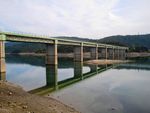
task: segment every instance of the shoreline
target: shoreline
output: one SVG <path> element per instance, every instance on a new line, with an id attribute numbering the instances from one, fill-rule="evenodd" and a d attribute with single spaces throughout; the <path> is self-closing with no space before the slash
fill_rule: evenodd
<path id="1" fill-rule="evenodd" d="M 106 65 L 116 64 L 123 63 L 132 62 L 128 60 L 107 60 L 103 59 L 101 60 L 89 60 L 84 62 L 85 64 L 92 65 L 105 65 L 108 64 Z"/>
<path id="2" fill-rule="evenodd" d="M 150 57 L 150 53 L 148 52 L 131 52 L 127 54 L 127 58 L 132 58 L 145 57 Z"/>
<path id="3" fill-rule="evenodd" d="M 150 53 L 148 52 L 129 52 L 128 54 L 127 52 L 127 56 L 126 54 L 127 58 L 131 58 L 144 57 L 150 57 Z M 28 55 L 33 56 L 44 56 L 47 54 L 45 53 L 6 53 L 6 55 L 15 55 L 26 56 L 30 56 Z M 74 57 L 74 53 L 58 53 L 58 57 L 63 58 L 64 57 L 73 58 Z M 84 58 L 90 58 L 90 52 L 84 52 Z"/>
<path id="4" fill-rule="evenodd" d="M 46 56 L 46 53 L 6 53 L 6 55 L 14 55 L 27 56 Z M 58 53 L 58 57 L 62 58 L 66 57 L 67 58 L 73 58 L 74 57 L 74 53 Z M 89 52 L 85 52 L 84 54 L 84 58 L 90 58 L 90 53 Z"/>
<path id="5" fill-rule="evenodd" d="M 49 97 L 45 97 L 33 94 L 28 93 L 25 91 L 19 86 L 9 82 L 5 82 L 0 80 L 0 113 L 80 113 L 73 108 L 69 106 L 64 104 L 61 102 L 53 98 Z"/>

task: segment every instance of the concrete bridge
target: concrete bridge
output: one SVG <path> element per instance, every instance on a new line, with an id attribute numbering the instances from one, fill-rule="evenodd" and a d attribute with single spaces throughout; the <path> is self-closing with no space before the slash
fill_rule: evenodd
<path id="1" fill-rule="evenodd" d="M 46 64 L 49 65 L 55 65 L 57 68 L 58 60 L 58 55 L 57 46 L 60 45 L 65 45 L 74 46 L 74 61 L 77 62 L 83 62 L 83 47 L 88 47 L 90 48 L 91 58 L 92 59 L 94 60 L 99 58 L 102 59 L 119 59 L 117 60 L 124 59 L 126 56 L 126 50 L 129 48 L 125 47 L 117 46 L 105 44 L 100 43 L 86 42 L 71 40 L 61 39 L 57 39 L 46 36 L 36 36 L 25 34 L 21 34 L 6 32 L 0 32 L 0 73 L 6 73 L 5 62 L 5 42 L 7 41 L 16 42 L 20 42 L 37 43 L 42 43 L 47 45 L 46 60 Z"/>

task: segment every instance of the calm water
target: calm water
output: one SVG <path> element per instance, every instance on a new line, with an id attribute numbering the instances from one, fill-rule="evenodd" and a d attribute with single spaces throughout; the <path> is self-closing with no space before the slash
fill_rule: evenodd
<path id="1" fill-rule="evenodd" d="M 50 91 L 51 88 L 56 90 L 49 95 L 69 105 L 74 107 L 83 113 L 150 113 L 150 87 L 149 89 L 150 83 L 150 59 L 145 59 L 138 62 L 131 63 L 127 64 L 122 64 L 118 66 L 113 66 L 113 68 L 109 68 L 105 66 L 101 67 L 102 66 L 85 66 L 84 65 L 82 69 L 82 64 L 73 63 L 72 59 L 59 59 L 58 72 L 56 71 L 56 67 L 46 66 L 44 64 L 44 58 L 40 57 L 31 57 L 11 56 L 7 56 L 6 63 L 7 61 L 7 74 L 6 79 L 11 82 L 21 85 L 25 90 L 38 93 L 40 92 L 44 93 Z M 97 67 L 99 71 L 106 69 L 106 70 L 100 73 L 95 70 Z M 92 76 L 86 79 L 83 78 L 92 75 L 96 74 L 96 76 Z M 48 73 L 49 76 L 46 76 L 46 73 Z M 50 75 L 56 75 L 51 77 Z"/>

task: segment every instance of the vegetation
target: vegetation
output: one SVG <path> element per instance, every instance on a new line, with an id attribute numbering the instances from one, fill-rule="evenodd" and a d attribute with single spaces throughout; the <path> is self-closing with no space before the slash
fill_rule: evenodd
<path id="1" fill-rule="evenodd" d="M 116 36 L 112 36 L 104 38 L 99 40 L 99 42 L 104 43 L 114 44 L 117 45 L 115 44 L 119 45 L 123 45 L 129 47 L 129 50 L 132 51 L 141 52 L 145 52 L 149 51 L 150 47 L 150 34 L 145 34 L 147 35 L 130 35 L 122 36 L 120 35 Z"/>

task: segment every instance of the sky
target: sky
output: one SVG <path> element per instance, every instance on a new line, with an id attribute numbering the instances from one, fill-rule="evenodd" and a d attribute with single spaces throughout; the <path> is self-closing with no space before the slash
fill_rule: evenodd
<path id="1" fill-rule="evenodd" d="M 86 38 L 98 39 L 101 38 L 114 35 L 128 35 L 145 34 L 150 33 L 150 0 L 0 0 L 0 31 L 11 31 L 29 33 L 40 34 L 54 36 L 76 36 Z"/>

